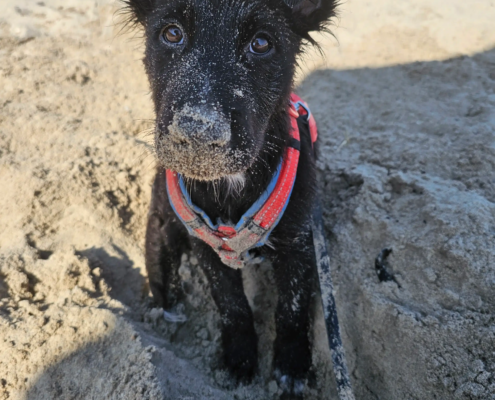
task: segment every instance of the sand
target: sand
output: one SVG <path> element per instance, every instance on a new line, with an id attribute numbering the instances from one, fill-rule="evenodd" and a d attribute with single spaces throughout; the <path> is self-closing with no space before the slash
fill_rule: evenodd
<path id="1" fill-rule="evenodd" d="M 114 2 L 89 0 L 0 0 L 0 285 L 0 399 L 274 399 L 280 391 L 271 377 L 271 343 L 274 337 L 273 310 L 276 300 L 269 264 L 245 269 L 245 281 L 260 337 L 260 373 L 252 385 L 233 389 L 219 367 L 219 319 L 196 258 L 185 254 L 180 271 L 188 295 L 182 309 L 189 319 L 185 324 L 167 324 L 149 299 L 143 255 L 144 230 L 155 164 L 150 148 L 153 116 L 148 87 L 140 59 L 143 49 L 138 34 L 119 34 Z M 319 165 L 337 301 L 352 380 L 357 399 L 495 399 L 495 125 L 495 0 L 420 0 L 399 2 L 391 0 L 349 0 L 341 6 L 340 20 L 333 30 L 339 40 L 323 36 L 324 61 L 313 50 L 307 55 L 297 81 L 297 92 L 309 102 L 318 122 L 323 151 Z M 310 400 L 336 398 L 320 311 L 316 310 L 314 366 L 306 396 Z M 374 270 L 374 259 L 385 246 L 394 249 L 387 266 L 398 282 L 380 282 Z"/>

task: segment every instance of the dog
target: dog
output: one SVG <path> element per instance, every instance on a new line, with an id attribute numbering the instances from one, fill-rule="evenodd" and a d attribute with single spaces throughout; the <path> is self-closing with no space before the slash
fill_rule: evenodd
<path id="1" fill-rule="evenodd" d="M 154 147 L 159 165 L 153 187 L 146 237 L 146 265 L 153 299 L 165 310 L 172 310 L 178 298 L 178 267 L 186 245 L 195 253 L 206 276 L 221 317 L 221 331 L 224 365 L 237 382 L 250 382 L 257 370 L 257 342 L 252 313 L 243 289 L 241 269 L 244 265 L 260 262 L 261 258 L 271 260 L 279 296 L 276 312 L 276 335 L 273 364 L 274 375 L 283 391 L 282 399 L 301 398 L 312 362 L 310 330 L 311 311 L 317 279 L 311 222 L 311 212 L 316 193 L 315 143 L 309 121 L 309 112 L 302 102 L 290 102 L 298 56 L 307 44 L 315 44 L 309 32 L 325 30 L 336 13 L 337 0 L 124 0 L 131 22 L 143 27 L 145 43 L 144 65 L 149 78 L 156 117 Z M 262 229 L 251 221 L 260 215 L 249 212 L 255 204 L 266 201 L 269 190 L 275 191 L 271 222 Z M 246 234 L 236 241 L 234 225 L 243 222 Z M 283 181 L 288 169 L 293 168 L 294 176 Z M 291 153 L 298 157 L 297 163 L 287 161 Z M 276 192 L 286 181 L 293 186 Z M 300 105 L 304 111 L 294 115 Z"/>

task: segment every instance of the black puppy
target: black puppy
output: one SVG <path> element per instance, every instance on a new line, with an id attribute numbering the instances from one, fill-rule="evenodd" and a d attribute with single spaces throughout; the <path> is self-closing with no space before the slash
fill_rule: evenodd
<path id="1" fill-rule="evenodd" d="M 336 0 L 125 0 L 131 19 L 144 27 L 146 46 L 144 62 L 151 86 L 156 114 L 155 149 L 160 166 L 154 184 L 146 238 L 146 262 L 152 295 L 166 311 L 173 307 L 176 297 L 173 289 L 184 244 L 190 244 L 210 282 L 212 294 L 221 315 L 224 362 L 231 373 L 240 381 L 251 380 L 257 365 L 257 342 L 252 313 L 243 290 L 241 271 L 225 264 L 214 249 L 204 241 L 190 234 L 172 206 L 167 192 L 166 169 L 180 173 L 190 196 L 190 201 L 212 220 L 235 224 L 268 188 L 291 141 L 288 108 L 297 58 L 305 43 L 313 42 L 308 32 L 322 30 L 335 14 Z M 316 184 L 315 164 L 311 139 L 304 118 L 299 118 L 300 140 L 300 157 L 293 191 L 282 218 L 264 245 L 253 250 L 256 254 L 272 261 L 279 295 L 276 317 L 277 335 L 274 347 L 274 373 L 287 398 L 300 398 L 311 362 L 310 311 L 315 287 L 316 271 L 311 226 L 311 213 Z"/>

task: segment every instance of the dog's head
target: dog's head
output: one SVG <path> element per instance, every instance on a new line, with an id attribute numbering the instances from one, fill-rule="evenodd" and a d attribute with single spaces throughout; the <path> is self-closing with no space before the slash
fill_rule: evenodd
<path id="1" fill-rule="evenodd" d="M 189 178 L 204 180 L 213 180 L 242 173 L 251 166 L 268 140 L 267 132 L 272 116 L 285 109 L 291 89 L 297 57 L 304 40 L 311 41 L 309 32 L 322 29 L 335 12 L 336 0 L 125 0 L 133 20 L 144 27 L 146 46 L 144 62 L 151 85 L 156 115 L 155 146 L 159 161 L 165 167 L 179 172 Z"/>

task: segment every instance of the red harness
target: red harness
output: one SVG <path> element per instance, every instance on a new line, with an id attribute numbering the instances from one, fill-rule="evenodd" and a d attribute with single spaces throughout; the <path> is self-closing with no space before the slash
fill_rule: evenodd
<path id="1" fill-rule="evenodd" d="M 221 223 L 214 225 L 204 211 L 195 206 L 192 202 L 180 174 L 170 170 L 166 170 L 166 179 L 169 201 L 176 214 L 186 227 L 191 235 L 201 239 L 213 248 L 224 264 L 235 269 L 242 268 L 245 264 L 253 261 L 249 251 L 254 248 L 262 246 L 266 243 L 270 234 L 280 220 L 288 204 L 296 178 L 300 151 L 300 135 L 297 120 L 299 116 L 306 116 L 308 122 L 312 143 L 316 142 L 317 136 L 317 130 L 316 123 L 307 105 L 297 95 L 292 94 L 288 112 L 291 118 L 290 134 L 292 139 L 290 146 L 287 148 L 278 170 L 267 189 L 256 203 L 247 211 L 236 225 Z"/>

